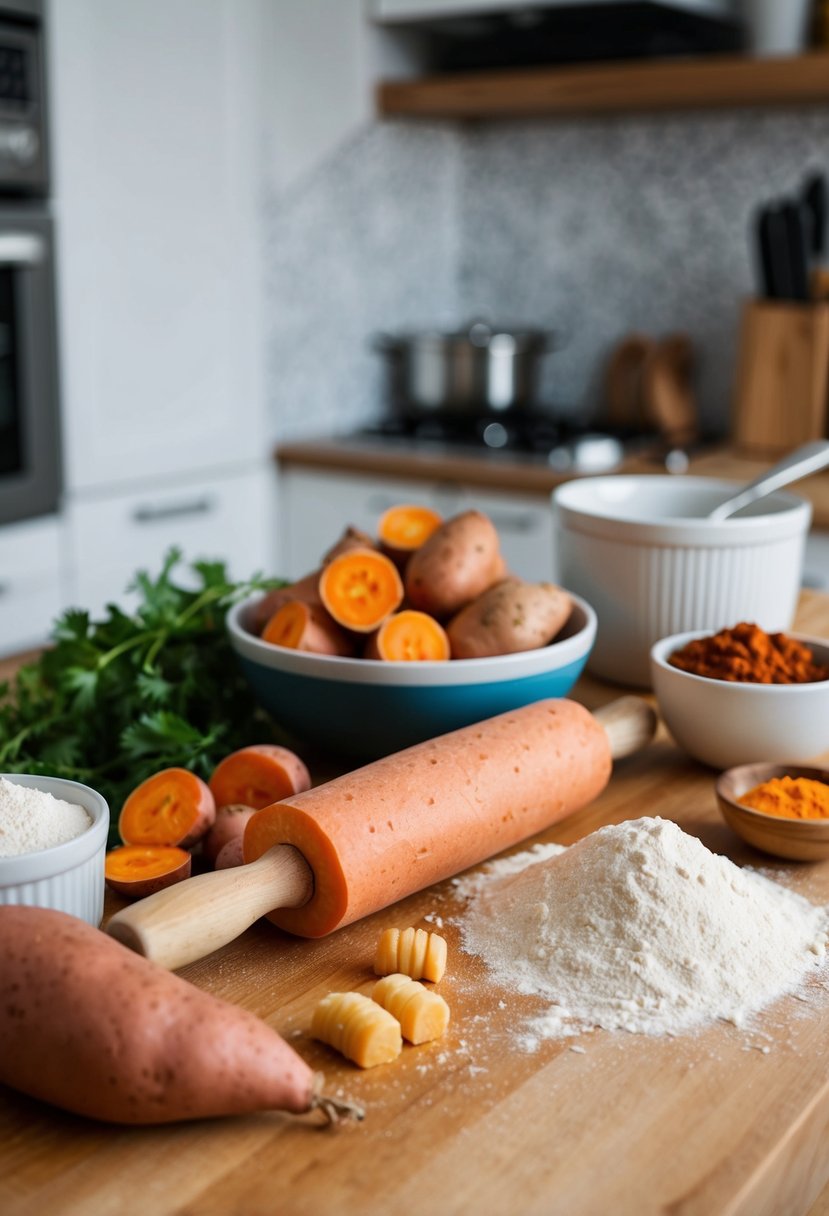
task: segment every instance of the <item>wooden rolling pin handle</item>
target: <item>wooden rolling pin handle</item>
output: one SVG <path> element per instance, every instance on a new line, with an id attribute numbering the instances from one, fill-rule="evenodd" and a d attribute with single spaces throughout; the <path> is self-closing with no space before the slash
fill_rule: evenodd
<path id="1" fill-rule="evenodd" d="M 656 712 L 650 704 L 642 698 L 632 695 L 622 697 L 594 712 L 594 716 L 604 728 L 609 738 L 612 757 L 617 760 L 639 750 L 650 742 L 654 736 L 658 721 Z"/>
<path id="2" fill-rule="evenodd" d="M 290 845 L 276 845 L 254 862 L 243 866 L 203 874 L 160 891 L 115 914 L 107 924 L 105 931 L 129 948 L 168 969 L 174 970 L 206 955 L 235 939 L 261 917 L 275 908 L 300 907 L 309 900 L 313 892 L 313 874 L 301 853 Z"/>

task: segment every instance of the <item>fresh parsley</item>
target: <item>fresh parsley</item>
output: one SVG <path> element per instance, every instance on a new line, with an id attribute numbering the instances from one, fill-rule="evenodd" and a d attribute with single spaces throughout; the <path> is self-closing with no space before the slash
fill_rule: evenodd
<path id="1" fill-rule="evenodd" d="M 87 612 L 71 608 L 54 625 L 51 645 L 36 659 L 22 667 L 13 681 L 0 684 L 0 771 L 45 774 L 83 782 L 99 790 L 109 802 L 114 822 L 130 789 L 161 768 L 180 765 L 207 779 L 220 759 L 240 746 L 283 739 L 278 727 L 256 704 L 223 628 L 228 607 L 253 591 L 281 585 L 281 580 L 255 578 L 243 583 L 230 582 L 223 562 L 194 562 L 184 587 L 173 578 L 183 559 L 179 549 L 169 551 L 156 578 L 141 570 L 128 590 L 138 592 L 138 606 L 130 613 L 110 603 L 104 620 L 93 622 Z"/>

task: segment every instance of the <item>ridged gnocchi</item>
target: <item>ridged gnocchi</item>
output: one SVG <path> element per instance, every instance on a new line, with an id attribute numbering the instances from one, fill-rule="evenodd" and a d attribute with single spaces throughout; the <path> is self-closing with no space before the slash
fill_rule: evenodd
<path id="1" fill-rule="evenodd" d="M 399 1055 L 402 1048 L 401 1027 L 396 1018 L 378 1003 L 357 992 L 331 992 L 319 1002 L 312 1015 L 311 1034 L 363 1068 L 368 1068 L 391 1061 Z"/>
<path id="2" fill-rule="evenodd" d="M 390 928 L 382 932 L 377 944 L 374 965 L 375 973 L 382 976 L 397 973 L 401 973 L 415 980 L 422 979 L 438 983 L 444 974 L 447 960 L 447 944 L 444 938 L 435 933 L 409 927 L 404 929 Z"/>
<path id="3" fill-rule="evenodd" d="M 437 1039 L 444 1033 L 450 1021 L 450 1009 L 443 997 L 404 974 L 391 974 L 377 981 L 372 992 L 372 1000 L 389 1012 L 399 1023 L 403 1037 L 414 1045 Z"/>

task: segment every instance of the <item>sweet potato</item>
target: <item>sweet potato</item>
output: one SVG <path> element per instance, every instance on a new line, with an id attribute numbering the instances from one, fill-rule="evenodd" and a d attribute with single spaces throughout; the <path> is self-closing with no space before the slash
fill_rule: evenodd
<path id="1" fill-rule="evenodd" d="M 547 645 L 565 624 L 572 610 L 572 601 L 567 592 L 549 582 L 529 583 L 513 577 L 502 580 L 462 609 L 446 626 L 454 659 L 478 658 L 526 651 Z"/>
<path id="2" fill-rule="evenodd" d="M 243 845 L 242 837 L 235 837 L 227 842 L 219 852 L 216 858 L 214 869 L 218 870 L 240 866 L 244 864 Z"/>
<path id="3" fill-rule="evenodd" d="M 320 577 L 319 590 L 324 607 L 340 626 L 357 633 L 371 633 L 402 603 L 404 589 L 398 570 L 388 557 L 373 549 L 357 548 L 341 554 L 326 565 Z"/>
<path id="4" fill-rule="evenodd" d="M 395 562 L 399 569 L 403 570 L 412 554 L 423 545 L 442 523 L 441 515 L 429 507 L 407 504 L 401 504 L 389 508 L 382 516 L 378 524 L 378 537 L 381 550 Z"/>
<path id="5" fill-rule="evenodd" d="M 304 762 L 291 750 L 277 745 L 257 744 L 233 752 L 219 763 L 210 778 L 209 786 L 218 806 L 241 804 L 258 810 L 284 798 L 308 790 L 311 785 L 310 775 Z"/>
<path id="6" fill-rule="evenodd" d="M 378 631 L 370 637 L 364 652 L 364 657 L 389 661 L 442 661 L 450 659 L 450 645 L 445 629 L 432 617 L 416 610 L 404 610 L 388 617 Z"/>
<path id="7" fill-rule="evenodd" d="M 269 620 L 261 635 L 263 641 L 308 653 L 347 656 L 354 655 L 355 645 L 353 637 L 340 627 L 321 604 L 310 604 L 295 600 L 283 604 Z"/>
<path id="8" fill-rule="evenodd" d="M 409 605 L 441 620 L 452 616 L 503 577 L 504 569 L 497 531 L 487 516 L 477 510 L 470 510 L 448 520 L 411 556 L 406 569 L 405 588 Z"/>
<path id="9" fill-rule="evenodd" d="M 121 1124 L 152 1124 L 278 1109 L 298 1113 L 322 1109 L 331 1117 L 339 1103 L 322 1096 L 313 1071 L 271 1027 L 251 1013 L 220 1000 L 131 951 L 97 929 L 63 912 L 20 906 L 0 906 L 0 1081 L 33 1097 L 81 1115 Z"/>
<path id="10" fill-rule="evenodd" d="M 318 588 L 320 569 L 313 571 L 294 583 L 270 591 L 254 606 L 252 620 L 252 629 L 259 636 L 270 619 L 286 603 L 296 600 L 309 604 L 320 603 Z"/>
<path id="11" fill-rule="evenodd" d="M 222 848 L 230 841 L 243 836 L 246 825 L 255 812 L 255 808 L 241 804 L 228 804 L 217 808 L 215 821 L 203 841 L 202 852 L 208 863 L 214 864 Z"/>
<path id="12" fill-rule="evenodd" d="M 357 549 L 375 549 L 376 545 L 374 538 L 363 531 L 353 526 L 348 526 L 339 539 L 324 555 L 322 559 L 322 566 L 326 565 L 342 554 Z"/>
<path id="13" fill-rule="evenodd" d="M 215 803 L 210 788 L 198 777 L 184 768 L 172 767 L 160 771 L 137 786 L 127 798 L 120 813 L 118 824 L 120 837 L 125 844 L 144 845 L 172 845 L 186 849 L 197 843 L 205 834 L 215 819 Z"/>
<path id="14" fill-rule="evenodd" d="M 108 886 L 115 892 L 129 899 L 141 899 L 189 877 L 191 872 L 192 857 L 188 851 L 174 846 L 158 845 L 126 845 L 109 851 L 105 858 L 105 879 Z"/>

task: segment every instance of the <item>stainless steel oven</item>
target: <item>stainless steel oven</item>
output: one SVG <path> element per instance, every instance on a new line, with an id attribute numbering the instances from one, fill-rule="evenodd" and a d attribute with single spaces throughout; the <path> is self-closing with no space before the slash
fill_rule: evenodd
<path id="1" fill-rule="evenodd" d="M 46 133 L 42 12 L 41 0 L 0 0 L 0 525 L 58 510 L 61 487 L 61 449 L 58 409 L 53 242 L 53 232 L 48 203 L 49 177 Z"/>

